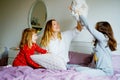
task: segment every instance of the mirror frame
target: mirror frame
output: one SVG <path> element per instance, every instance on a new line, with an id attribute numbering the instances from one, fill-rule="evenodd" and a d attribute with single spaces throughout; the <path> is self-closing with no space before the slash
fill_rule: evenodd
<path id="1" fill-rule="evenodd" d="M 45 20 L 43 24 L 46 22 L 47 18 L 47 9 L 45 4 L 43 0 L 35 0 L 32 5 L 29 11 L 28 18 L 28 25 L 31 29 L 32 28 L 31 21 L 33 10 L 37 4 L 38 2 L 42 2 L 45 7 L 46 11 L 45 17 L 46 15 Z M 44 27 L 43 26 L 43 28 L 44 28 Z"/>

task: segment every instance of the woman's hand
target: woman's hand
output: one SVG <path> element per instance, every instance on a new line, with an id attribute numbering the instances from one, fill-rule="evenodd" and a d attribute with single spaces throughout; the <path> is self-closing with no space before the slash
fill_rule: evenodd
<path id="1" fill-rule="evenodd" d="M 78 21 L 77 22 L 77 28 L 80 32 L 83 28 L 82 24 Z"/>

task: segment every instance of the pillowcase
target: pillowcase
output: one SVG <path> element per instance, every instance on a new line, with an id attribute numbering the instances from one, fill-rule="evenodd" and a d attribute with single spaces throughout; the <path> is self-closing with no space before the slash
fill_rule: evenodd
<path id="1" fill-rule="evenodd" d="M 39 54 L 33 55 L 31 56 L 32 60 L 39 64 L 40 65 L 41 65 L 46 68 L 49 69 L 53 69 L 62 70 L 66 70 L 66 65 L 63 59 L 57 55 L 49 54 L 50 53 L 46 54 Z"/>
<path id="2" fill-rule="evenodd" d="M 93 54 L 89 54 L 77 52 L 70 51 L 69 53 L 69 57 L 70 61 L 69 60 L 68 64 L 75 64 L 88 67 L 88 66 L 91 67 L 93 66 L 91 65 L 93 58 Z"/>

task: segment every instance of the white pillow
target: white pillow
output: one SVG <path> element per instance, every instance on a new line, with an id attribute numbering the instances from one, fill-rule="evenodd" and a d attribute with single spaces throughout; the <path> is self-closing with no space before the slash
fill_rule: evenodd
<path id="1" fill-rule="evenodd" d="M 47 53 L 49 54 L 39 54 L 33 55 L 31 56 L 32 60 L 39 64 L 40 65 L 41 65 L 46 68 L 49 69 L 53 69 L 62 70 L 66 70 L 66 64 L 62 58 L 56 55 L 51 54 Z"/>

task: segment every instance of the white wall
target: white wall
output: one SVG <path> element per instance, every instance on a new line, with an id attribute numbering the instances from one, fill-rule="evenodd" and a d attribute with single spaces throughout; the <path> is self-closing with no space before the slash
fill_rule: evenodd
<path id="1" fill-rule="evenodd" d="M 120 24 L 120 21 L 119 23 L 120 19 L 120 15 L 119 17 L 120 11 L 119 7 L 120 9 L 120 0 L 94 0 L 90 1 L 92 0 L 87 0 L 89 7 L 89 15 L 88 16 L 89 22 L 93 27 L 94 25 L 97 21 L 107 20 L 106 21 L 110 22 L 110 23 L 112 26 L 114 33 L 115 39 L 116 39 L 118 44 L 117 49 L 118 50 L 113 52 L 113 53 L 117 53 L 120 54 L 120 36 L 119 38 L 120 34 L 120 26 L 119 28 Z"/>
<path id="2" fill-rule="evenodd" d="M 120 12 L 120 8 L 119 10 L 120 6 L 120 0 L 113 0 L 115 1 L 111 0 L 91 0 L 93 1 L 87 0 L 88 4 L 90 8 L 89 9 L 89 14 L 88 18 L 90 23 L 92 24 L 90 25 L 94 25 L 96 23 L 94 22 L 105 20 L 111 23 L 113 29 L 115 34 L 116 40 L 117 38 L 118 43 L 120 43 L 120 37 L 117 36 L 120 35 L 120 31 L 119 33 L 120 30 L 119 25 L 120 27 L 120 22 L 119 24 L 120 18 L 119 16 Z"/>
<path id="3" fill-rule="evenodd" d="M 24 28 L 28 27 L 28 15 L 30 8 L 32 4 L 35 0 L 0 0 L 0 45 L 10 47 L 14 47 L 18 46 L 21 36 L 21 34 Z"/>
<path id="4" fill-rule="evenodd" d="M 32 4 L 35 0 L 0 0 L 0 36 L 0 45 L 11 47 L 17 46 L 21 37 L 21 31 L 26 27 L 28 27 L 28 16 L 29 10 Z M 120 11 L 120 0 L 86 0 L 88 4 L 89 8 L 88 21 L 90 25 L 90 26 L 94 26 L 97 21 L 106 20 L 110 22 L 113 27 L 114 33 L 115 33 L 115 37 L 120 45 L 120 37 L 118 37 L 120 34 L 120 27 L 119 29 L 120 23 L 119 24 L 120 19 L 120 15 L 119 17 Z M 76 23 L 72 16 L 71 15 L 68 9 L 69 6 L 72 0 L 42 0 L 44 1 L 46 6 L 47 6 L 47 20 L 52 19 L 50 18 L 55 18 L 60 23 L 62 31 L 73 28 L 74 27 Z M 83 30 L 81 33 L 74 41 L 79 41 L 82 43 L 86 42 L 92 44 L 89 42 L 91 42 L 93 38 L 89 33 L 87 30 Z M 119 49 L 120 51 L 120 47 L 118 47 Z"/>

